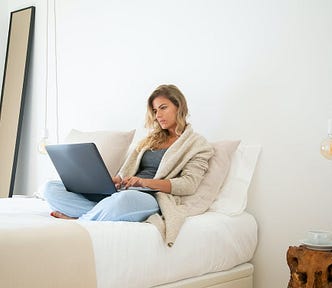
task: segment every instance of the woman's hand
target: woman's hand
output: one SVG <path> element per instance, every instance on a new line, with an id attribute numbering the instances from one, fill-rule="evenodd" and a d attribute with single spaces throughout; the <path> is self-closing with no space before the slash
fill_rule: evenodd
<path id="1" fill-rule="evenodd" d="M 112 177 L 112 181 L 114 182 L 115 186 L 117 189 L 121 188 L 122 184 L 122 180 L 120 176 L 114 176 L 116 177 Z"/>
<path id="2" fill-rule="evenodd" d="M 149 188 L 160 191 L 161 192 L 167 193 L 171 193 L 171 184 L 170 180 L 166 179 L 152 179 L 142 178 L 134 176 L 130 176 L 132 177 L 125 177 L 122 182 L 122 184 L 126 189 L 130 187 L 144 187 Z"/>
<path id="3" fill-rule="evenodd" d="M 131 176 L 133 177 L 125 177 L 122 182 L 122 183 L 125 187 L 127 189 L 129 187 L 144 187 L 143 179 L 135 176 Z"/>

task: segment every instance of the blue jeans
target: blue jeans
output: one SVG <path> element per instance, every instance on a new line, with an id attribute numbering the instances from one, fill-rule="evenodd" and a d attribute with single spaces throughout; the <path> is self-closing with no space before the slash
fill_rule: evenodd
<path id="1" fill-rule="evenodd" d="M 159 212 L 159 206 L 155 198 L 150 194 L 134 190 L 126 190 L 112 194 L 98 202 L 92 201 L 88 199 L 81 194 L 67 191 L 61 181 L 48 181 L 44 188 L 44 196 L 51 209 L 58 211 L 70 217 L 79 218 L 79 220 L 108 221 L 125 221 L 138 222 L 146 220 L 151 215 Z"/>

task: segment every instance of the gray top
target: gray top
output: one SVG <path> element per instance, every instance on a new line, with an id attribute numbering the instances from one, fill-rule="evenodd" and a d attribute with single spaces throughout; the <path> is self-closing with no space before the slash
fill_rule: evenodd
<path id="1" fill-rule="evenodd" d="M 161 160 L 163 156 L 167 149 L 161 149 L 159 150 L 149 150 L 145 151 L 143 156 L 142 157 L 139 168 L 135 176 L 148 179 L 146 178 L 153 179 L 157 171 Z"/>

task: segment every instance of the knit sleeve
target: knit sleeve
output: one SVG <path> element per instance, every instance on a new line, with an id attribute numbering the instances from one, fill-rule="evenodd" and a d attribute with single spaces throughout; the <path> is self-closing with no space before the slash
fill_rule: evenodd
<path id="1" fill-rule="evenodd" d="M 205 174 L 208 169 L 208 161 L 213 155 L 214 151 L 211 145 L 207 143 L 205 145 L 200 147 L 199 151 L 188 161 L 181 171 L 179 176 L 174 178 L 169 179 L 171 183 L 171 194 L 173 195 L 180 196 L 193 195 L 196 191 Z"/>

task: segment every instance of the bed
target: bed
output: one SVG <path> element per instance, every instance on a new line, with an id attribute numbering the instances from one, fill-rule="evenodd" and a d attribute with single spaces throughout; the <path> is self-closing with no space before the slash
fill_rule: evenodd
<path id="1" fill-rule="evenodd" d="M 257 224 L 254 216 L 246 211 L 247 192 L 255 167 L 260 148 L 256 146 L 241 145 L 232 156 L 230 169 L 221 188 L 220 194 L 207 212 L 187 218 L 174 244 L 171 248 L 166 245 L 156 227 L 148 223 L 112 222 L 90 222 L 56 219 L 49 216 L 49 208 L 38 192 L 31 197 L 17 196 L 7 199 L 0 199 L 0 286 L 8 288 L 38 287 L 85 287 L 89 288 L 144 287 L 153 287 L 166 288 L 177 287 L 252 288 L 254 268 L 250 262 L 257 246 Z"/>
<path id="2" fill-rule="evenodd" d="M 7 242 L 3 243 L 4 235 L 1 236 L 1 264 L 0 279 L 1 287 L 47 287 L 34 285 L 42 282 L 43 268 L 46 264 L 51 268 L 51 257 L 58 263 L 72 251 L 65 242 L 64 248 L 67 252 L 61 257 L 50 250 L 36 257 L 44 245 L 56 251 L 56 244 L 61 247 L 60 243 L 50 244 L 50 238 L 55 236 L 48 230 L 57 228 L 57 233 L 63 233 L 64 240 L 72 235 L 66 229 L 73 229 L 75 225 L 79 225 L 87 231 L 92 243 L 98 288 L 121 287 L 251 287 L 253 269 L 251 264 L 240 265 L 251 260 L 257 243 L 256 234 L 256 223 L 254 217 L 246 212 L 233 216 L 229 216 L 216 212 L 207 212 L 201 215 L 189 217 L 183 227 L 174 247 L 170 248 L 165 245 L 158 232 L 153 225 L 146 223 L 108 222 L 88 222 L 70 221 L 55 219 L 49 216 L 49 211 L 45 201 L 37 198 L 14 198 L 0 200 L 0 234 L 6 232 L 7 238 L 10 233 L 14 235 L 10 240 L 10 248 Z M 21 247 L 32 232 L 32 237 L 43 237 L 43 241 L 34 248 L 33 244 L 29 244 L 31 249 L 35 249 L 27 263 L 21 257 L 23 253 L 17 256 L 13 253 Z M 12 276 L 7 270 L 6 275 L 1 275 L 5 271 L 3 266 L 10 263 L 7 258 L 11 258 L 11 264 Z M 34 278 L 17 280 L 23 270 L 30 270 L 28 277 Z M 80 269 L 84 268 L 78 257 L 79 270 L 75 270 L 80 276 Z M 74 283 L 76 287 L 86 287 L 78 283 L 75 279 L 69 283 Z M 84 244 L 80 251 L 87 251 L 89 246 Z M 54 275 L 66 275 L 66 271 L 59 271 Z M 11 252 L 7 257 L 4 253 L 3 249 Z M 222 280 L 223 286 L 214 286 Z M 31 282 L 33 286 L 20 286 Z M 36 267 L 25 267 L 32 264 Z M 170 282 L 175 284 L 162 285 Z M 74 259 L 70 265 L 75 265 Z M 38 263 L 34 257 L 39 258 Z M 45 284 L 51 279 L 47 278 Z M 65 284 L 69 279 L 64 279 Z"/>

